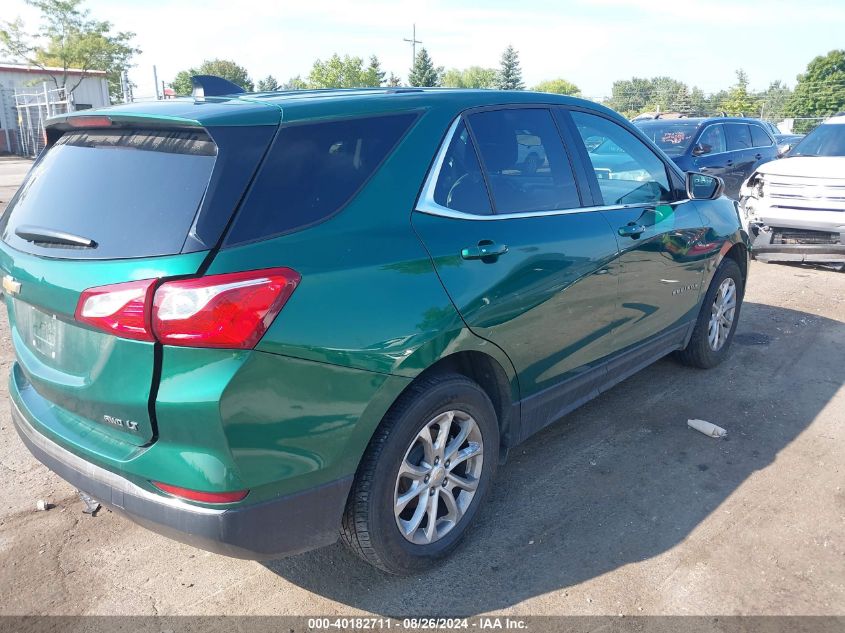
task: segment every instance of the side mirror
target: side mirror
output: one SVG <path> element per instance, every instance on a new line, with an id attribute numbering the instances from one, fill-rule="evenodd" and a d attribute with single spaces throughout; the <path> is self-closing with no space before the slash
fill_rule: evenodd
<path id="1" fill-rule="evenodd" d="M 719 177 L 711 176 L 695 172 L 686 172 L 686 191 L 689 198 L 693 200 L 700 199 L 715 199 L 719 197 L 723 194 L 725 185 L 723 180 Z"/>
<path id="2" fill-rule="evenodd" d="M 699 143 L 694 146 L 692 150 L 692 156 L 700 156 L 708 154 L 712 152 L 712 146 L 705 144 L 701 144 Z"/>

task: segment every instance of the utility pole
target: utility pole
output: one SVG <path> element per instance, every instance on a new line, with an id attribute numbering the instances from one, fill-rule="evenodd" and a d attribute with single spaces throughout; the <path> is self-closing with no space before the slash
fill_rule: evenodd
<path id="1" fill-rule="evenodd" d="M 416 39 L 416 33 L 415 24 L 413 24 L 412 35 L 412 39 L 404 38 L 403 37 L 403 41 L 410 43 L 412 47 L 412 63 L 411 67 L 412 69 L 416 60 L 416 44 L 420 44 L 423 42 Z"/>
<path id="2" fill-rule="evenodd" d="M 159 85 L 156 66 L 154 64 L 153 67 L 154 85 L 156 98 L 158 101 L 161 97 L 159 94 Z"/>

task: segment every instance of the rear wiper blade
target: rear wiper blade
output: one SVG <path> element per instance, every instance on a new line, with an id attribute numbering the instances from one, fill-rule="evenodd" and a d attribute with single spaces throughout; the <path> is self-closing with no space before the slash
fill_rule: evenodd
<path id="1" fill-rule="evenodd" d="M 62 231 L 29 225 L 23 225 L 15 228 L 15 234 L 19 237 L 29 242 L 59 245 L 63 245 L 80 248 L 96 248 L 98 244 L 94 240 Z"/>

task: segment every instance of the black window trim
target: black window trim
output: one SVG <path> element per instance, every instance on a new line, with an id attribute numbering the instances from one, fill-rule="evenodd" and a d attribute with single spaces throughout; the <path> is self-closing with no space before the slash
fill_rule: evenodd
<path id="1" fill-rule="evenodd" d="M 363 113 L 350 116 L 339 115 L 322 118 L 308 118 L 281 123 L 255 172 L 247 190 L 244 194 L 236 212 L 232 216 L 220 241 L 219 250 L 244 246 L 258 243 L 307 230 L 330 220 L 345 210 L 360 194 L 381 170 L 385 162 L 389 160 L 415 127 L 427 109 L 418 107 L 405 110 L 397 110 Z M 253 239 L 230 242 L 228 240 L 237 223 L 239 217 L 254 187 L 266 165 L 267 158 L 281 134 L 287 128 L 362 119 L 384 118 L 403 115 L 414 115 L 407 127 L 387 153 L 355 191 L 348 197 L 346 201 L 331 213 L 306 224 L 300 225 L 294 228 L 265 235 Z"/>

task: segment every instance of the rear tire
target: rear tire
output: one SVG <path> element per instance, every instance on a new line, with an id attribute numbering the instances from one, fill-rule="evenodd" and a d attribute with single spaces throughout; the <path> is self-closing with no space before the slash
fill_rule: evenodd
<path id="1" fill-rule="evenodd" d="M 736 262 L 730 258 L 725 258 L 717 269 L 706 294 L 692 335 L 688 344 L 684 349 L 676 353 L 676 357 L 685 365 L 706 369 L 713 368 L 722 362 L 727 355 L 738 323 L 744 291 L 744 284 L 741 272 Z"/>
<path id="2" fill-rule="evenodd" d="M 372 565 L 392 574 L 417 573 L 432 566 L 452 552 L 462 539 L 488 492 L 498 463 L 499 433 L 496 413 L 488 396 L 475 382 L 459 374 L 444 374 L 424 378 L 411 385 L 386 414 L 365 452 L 355 477 L 342 521 L 341 538 L 354 553 Z"/>

